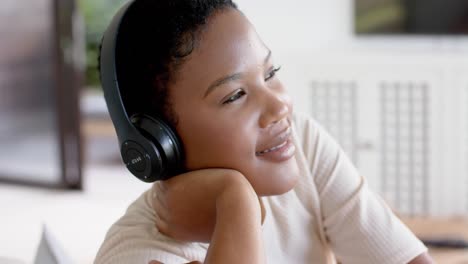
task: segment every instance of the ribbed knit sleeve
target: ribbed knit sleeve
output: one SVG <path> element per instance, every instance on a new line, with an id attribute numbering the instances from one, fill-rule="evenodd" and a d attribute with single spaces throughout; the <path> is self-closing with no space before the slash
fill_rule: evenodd
<path id="1" fill-rule="evenodd" d="M 204 261 L 208 245 L 200 243 L 185 243 L 177 241 L 165 236 L 159 232 L 155 226 L 155 214 L 151 204 L 152 188 L 144 193 L 134 202 L 129 206 L 126 212 L 108 231 L 95 259 L 95 264 L 126 264 L 133 263 L 146 264 L 151 260 L 157 260 L 166 264 L 173 264 L 187 263 L 194 260 Z"/>
<path id="2" fill-rule="evenodd" d="M 406 263 L 427 250 L 423 243 L 396 217 L 390 209 L 378 195 L 370 190 L 365 178 L 360 175 L 353 164 L 333 138 L 316 121 L 298 114 L 296 121 L 303 140 L 303 147 L 319 195 L 320 205 L 320 212 L 323 231 L 334 254 L 339 261 L 346 264 L 364 264 L 368 263 L 391 264 L 399 264 Z"/>

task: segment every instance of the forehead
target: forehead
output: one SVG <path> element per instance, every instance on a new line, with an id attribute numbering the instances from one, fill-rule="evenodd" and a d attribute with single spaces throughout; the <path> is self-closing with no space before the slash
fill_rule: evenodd
<path id="1" fill-rule="evenodd" d="M 208 83 L 219 77 L 236 72 L 246 71 L 250 67 L 262 65 L 264 59 L 268 52 L 267 48 L 261 40 L 255 30 L 248 20 L 240 11 L 231 9 L 214 14 L 208 21 L 207 25 L 200 33 L 200 41 L 186 62 L 181 68 L 179 73 L 182 80 L 187 79 L 208 85 Z"/>

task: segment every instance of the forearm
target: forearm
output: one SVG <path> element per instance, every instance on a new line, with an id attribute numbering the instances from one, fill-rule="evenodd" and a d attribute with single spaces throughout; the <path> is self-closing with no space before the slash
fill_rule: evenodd
<path id="1" fill-rule="evenodd" d="M 205 261 L 206 264 L 213 263 L 251 263 L 256 264 L 265 263 L 261 226 L 261 212 L 258 200 L 254 195 L 240 195 L 236 192 L 239 190 L 235 190 L 230 193 L 220 198 L 217 202 L 217 212 L 215 228 Z"/>

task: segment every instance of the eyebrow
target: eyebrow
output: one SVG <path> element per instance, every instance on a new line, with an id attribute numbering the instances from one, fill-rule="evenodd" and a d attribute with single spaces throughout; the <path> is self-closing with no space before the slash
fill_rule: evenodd
<path id="1" fill-rule="evenodd" d="M 242 77 L 243 73 L 241 72 L 237 73 L 236 73 L 222 77 L 213 82 L 207 89 L 204 95 L 204 98 L 216 88 L 222 85 L 232 81 L 238 80 Z M 266 64 L 269 60 L 270 59 L 272 54 L 271 50 L 268 50 L 268 53 L 264 60 L 264 64 Z"/>

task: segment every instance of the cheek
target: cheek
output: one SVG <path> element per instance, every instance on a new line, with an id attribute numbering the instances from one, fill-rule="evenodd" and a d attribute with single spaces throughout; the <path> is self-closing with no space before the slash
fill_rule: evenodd
<path id="1" fill-rule="evenodd" d="M 246 126 L 239 125 L 240 123 L 235 121 L 231 122 L 222 122 L 216 118 L 192 118 L 189 120 L 180 120 L 179 135 L 184 145 L 186 157 L 186 163 L 187 169 L 192 170 L 213 167 L 222 167 L 240 170 L 244 170 L 248 162 L 254 155 L 256 138 L 254 131 L 249 131 Z"/>

